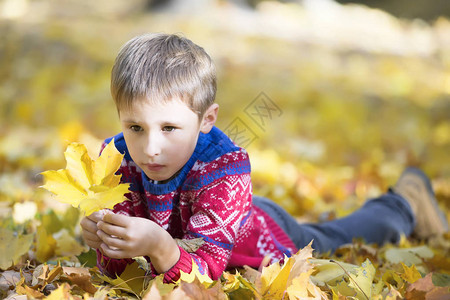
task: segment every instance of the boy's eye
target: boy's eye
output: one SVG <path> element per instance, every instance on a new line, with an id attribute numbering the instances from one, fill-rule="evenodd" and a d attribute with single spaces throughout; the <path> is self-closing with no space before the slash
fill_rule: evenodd
<path id="1" fill-rule="evenodd" d="M 164 126 L 162 130 L 163 131 L 167 132 L 171 132 L 175 130 L 176 128 L 173 126 Z"/>
<path id="2" fill-rule="evenodd" d="M 130 129 L 135 132 L 137 132 L 142 131 L 142 127 L 141 127 L 137 125 L 133 125 L 129 127 L 131 128 Z"/>

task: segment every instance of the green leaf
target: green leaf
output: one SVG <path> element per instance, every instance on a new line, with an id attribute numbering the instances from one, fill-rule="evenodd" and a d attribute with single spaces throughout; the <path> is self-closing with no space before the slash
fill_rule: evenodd
<path id="1" fill-rule="evenodd" d="M 89 251 L 84 252 L 77 256 L 78 259 L 81 264 L 82 265 L 88 267 L 95 267 L 97 263 L 97 255 L 95 250 L 91 249 L 89 249 Z"/>
<path id="2" fill-rule="evenodd" d="M 389 249 L 385 252 L 385 256 L 388 261 L 393 264 L 403 262 L 405 265 L 410 266 L 414 264 L 420 264 L 424 261 L 422 259 L 432 258 L 434 255 L 433 251 L 427 246 L 423 245 L 418 247 L 408 248 L 393 248 Z"/>
<path id="3" fill-rule="evenodd" d="M 432 278 L 432 282 L 435 286 L 444 287 L 449 287 L 450 285 L 450 275 L 448 274 L 437 273 L 433 273 Z"/>

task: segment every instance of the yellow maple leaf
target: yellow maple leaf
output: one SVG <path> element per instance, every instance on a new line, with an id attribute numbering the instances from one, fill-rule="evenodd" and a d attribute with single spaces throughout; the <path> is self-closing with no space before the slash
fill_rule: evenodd
<path id="1" fill-rule="evenodd" d="M 373 282 L 376 270 L 368 258 L 366 261 L 362 263 L 361 267 L 356 267 L 352 272 L 346 272 L 349 281 L 343 280 L 336 285 L 330 287 L 337 294 L 354 297 L 357 299 L 371 299 L 373 290 Z"/>
<path id="2" fill-rule="evenodd" d="M 292 284 L 286 290 L 289 296 L 289 299 L 319 299 L 317 300 L 327 299 L 326 294 L 320 290 L 317 286 L 312 283 L 310 276 L 314 270 L 312 269 L 302 273 L 296 277 L 292 280 Z"/>
<path id="3" fill-rule="evenodd" d="M 128 192 L 129 184 L 120 184 L 120 175 L 115 174 L 119 167 L 124 156 L 118 152 L 114 145 L 114 138 L 104 149 L 98 160 L 92 160 L 89 156 L 86 148 L 83 144 L 75 143 L 71 143 L 67 148 L 64 154 L 67 162 L 66 169 L 45 171 L 41 173 L 44 177 L 44 185 L 40 186 L 56 195 L 60 201 L 81 209 L 85 215 L 89 215 L 96 211 L 106 208 L 113 208 L 115 204 L 122 202 L 125 199 L 124 194 Z"/>
<path id="4" fill-rule="evenodd" d="M 286 256 L 285 263 L 281 267 L 279 263 L 275 263 L 267 267 L 264 267 L 261 274 L 262 290 L 261 289 L 262 295 L 270 296 L 274 299 L 281 299 L 287 287 L 287 283 L 294 261 L 293 259 L 288 259 Z"/>
<path id="5" fill-rule="evenodd" d="M 413 265 L 410 267 L 406 266 L 405 264 L 401 263 L 402 267 L 403 267 L 404 273 L 400 275 L 401 277 L 401 278 L 410 283 L 413 283 L 422 278 L 421 274 L 420 273 L 417 269 L 415 265 Z"/>
<path id="6" fill-rule="evenodd" d="M 316 271 L 314 268 L 314 264 L 311 263 L 313 249 L 312 246 L 312 240 L 309 245 L 301 249 L 289 259 L 294 261 L 287 281 L 287 287 L 286 291 L 289 296 L 289 299 L 328 299 L 325 293 L 321 291 L 319 287 L 315 285 L 311 278 L 311 274 Z"/>
<path id="7" fill-rule="evenodd" d="M 313 250 L 310 244 L 300 250 L 295 254 L 290 257 L 285 257 L 282 266 L 279 261 L 263 268 L 261 272 L 248 268 L 244 271 L 246 279 L 240 280 L 243 285 L 255 295 L 257 299 L 287 299 L 287 294 L 290 299 L 326 299 L 326 295 L 317 287 L 311 279 L 311 275 L 314 271 L 314 265 L 310 263 Z M 229 276 L 223 276 L 230 284 L 229 289 L 235 289 L 235 279 Z"/>
<path id="8" fill-rule="evenodd" d="M 362 263 L 361 267 L 358 268 L 354 271 L 356 272 L 355 276 L 352 276 L 353 280 L 350 280 L 349 287 L 353 288 L 357 292 L 357 296 L 359 296 L 359 299 L 363 299 L 370 298 L 372 294 L 372 288 L 373 288 L 372 284 L 374 279 L 375 273 L 375 268 L 369 259 L 366 259 L 366 261 Z"/>
<path id="9" fill-rule="evenodd" d="M 50 295 L 45 298 L 45 299 L 50 300 L 58 300 L 65 299 L 70 300 L 75 299 L 70 293 L 70 291 L 71 289 L 69 284 L 67 283 L 62 283 L 57 289 L 52 291 Z"/>
<path id="10" fill-rule="evenodd" d="M 224 272 L 223 275 L 222 275 L 225 280 L 225 282 L 223 285 L 223 289 L 224 291 L 229 293 L 238 289 L 240 285 L 240 282 L 238 278 L 236 277 L 240 276 L 239 272 L 237 270 L 237 274 L 231 274 L 227 272 Z"/>
<path id="11" fill-rule="evenodd" d="M 192 269 L 190 273 L 186 273 L 182 271 L 180 271 L 180 277 L 177 283 L 179 283 L 182 281 L 190 283 L 194 282 L 195 278 L 199 280 L 201 284 L 207 288 L 213 283 L 213 281 L 206 273 L 202 275 L 197 264 L 192 260 Z"/>
<path id="12" fill-rule="evenodd" d="M 115 278 L 112 278 L 105 275 L 97 274 L 99 278 L 111 284 L 115 289 L 122 290 L 135 295 L 140 298 L 145 291 L 145 286 L 144 282 L 145 282 L 146 273 L 144 270 L 140 269 L 138 264 L 135 260 L 133 263 L 127 265 L 124 271 L 120 275 Z"/>

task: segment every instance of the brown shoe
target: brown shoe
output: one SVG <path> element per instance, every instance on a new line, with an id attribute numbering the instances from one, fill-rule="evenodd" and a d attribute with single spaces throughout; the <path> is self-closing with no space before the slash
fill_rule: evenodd
<path id="1" fill-rule="evenodd" d="M 416 225 L 413 234 L 419 238 L 423 239 L 442 234 L 448 231 L 448 224 L 445 216 L 439 208 L 429 179 L 420 169 L 414 168 L 407 168 L 402 174 L 393 189 L 398 194 L 404 197 L 409 203 L 416 218 Z"/>

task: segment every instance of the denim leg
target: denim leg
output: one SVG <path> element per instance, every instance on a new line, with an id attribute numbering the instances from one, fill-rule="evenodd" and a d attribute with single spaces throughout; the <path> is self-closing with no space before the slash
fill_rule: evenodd
<path id="1" fill-rule="evenodd" d="M 265 198 L 254 196 L 253 199 L 254 204 L 262 209 L 272 217 L 287 233 L 298 248 L 302 248 L 307 245 L 313 240 L 312 247 L 319 252 L 335 251 L 341 245 L 352 242 L 353 238 L 362 238 L 369 243 L 376 243 L 381 245 L 387 242 L 395 243 L 399 241 L 401 235 L 403 234 L 407 236 L 411 234 L 415 225 L 415 219 L 408 203 L 404 198 L 390 190 L 379 198 L 372 199 L 368 201 L 358 210 L 346 217 L 322 223 L 314 224 L 300 224 L 282 208 L 278 205 L 270 200 Z"/>

